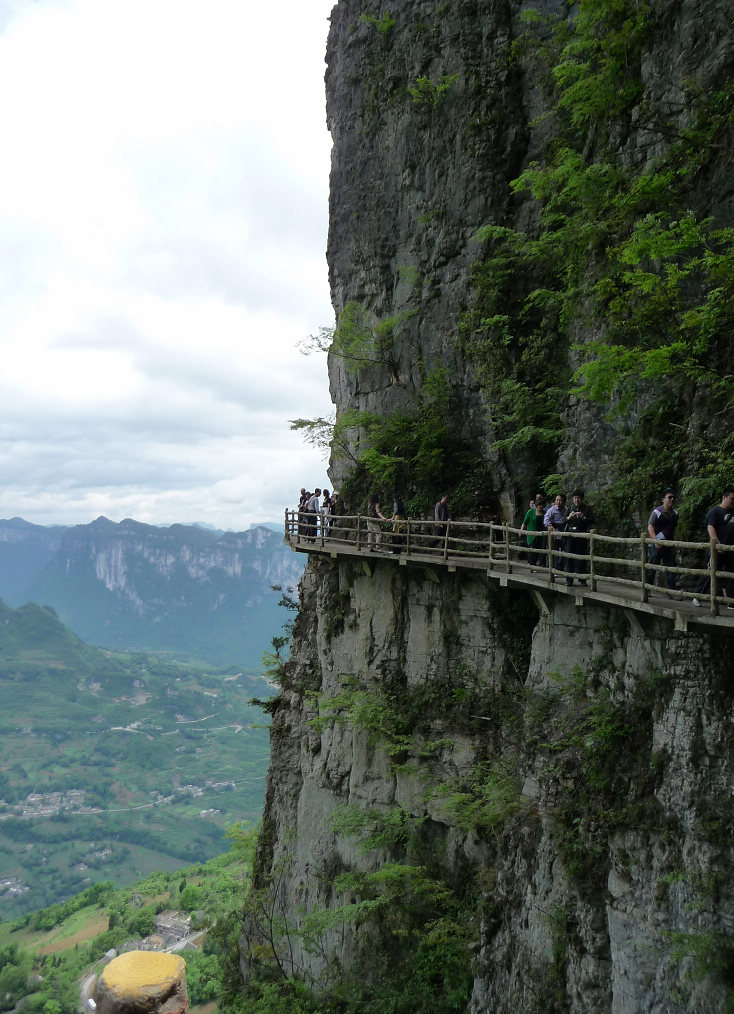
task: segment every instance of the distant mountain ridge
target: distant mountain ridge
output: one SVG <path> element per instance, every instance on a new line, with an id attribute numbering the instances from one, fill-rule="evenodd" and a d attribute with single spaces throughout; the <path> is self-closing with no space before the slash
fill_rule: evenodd
<path id="1" fill-rule="evenodd" d="M 0 521 L 0 596 L 14 608 L 29 601 L 52 606 L 65 624 L 86 642 L 114 648 L 164 650 L 225 664 L 256 663 L 282 621 L 272 584 L 295 585 L 304 569 L 301 560 L 284 546 L 279 534 L 261 526 L 244 532 L 223 532 L 192 525 L 151 526 L 128 518 L 116 524 L 103 516 L 86 525 L 47 527 L 35 525 L 18 518 Z"/>

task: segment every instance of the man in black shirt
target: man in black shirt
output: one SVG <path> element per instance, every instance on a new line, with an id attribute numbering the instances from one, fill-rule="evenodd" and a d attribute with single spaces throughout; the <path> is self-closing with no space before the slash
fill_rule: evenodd
<path id="1" fill-rule="evenodd" d="M 713 507 L 708 513 L 706 520 L 707 530 L 710 538 L 716 539 L 719 544 L 725 546 L 734 546 L 734 487 L 727 487 L 724 491 L 720 505 Z M 734 551 L 721 552 L 718 557 L 718 569 L 734 575 Z M 734 579 L 725 579 L 722 583 L 725 597 L 734 600 Z M 734 610 L 734 601 L 728 603 L 728 608 Z"/>

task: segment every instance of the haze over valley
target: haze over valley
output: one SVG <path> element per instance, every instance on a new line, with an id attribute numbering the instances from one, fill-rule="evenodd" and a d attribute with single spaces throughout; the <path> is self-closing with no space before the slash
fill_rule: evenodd
<path id="1" fill-rule="evenodd" d="M 303 569 L 303 560 L 284 546 L 280 534 L 262 526 L 243 532 L 223 532 L 190 525 L 151 526 L 128 519 L 118 524 L 101 517 L 90 524 L 69 527 L 32 525 L 20 519 L 0 520 L 0 597 L 14 608 L 30 601 L 52 606 L 61 620 L 86 642 L 112 648 L 172 652 L 177 657 L 199 658 L 211 663 L 256 666 L 283 619 L 272 585 L 295 586 Z"/>

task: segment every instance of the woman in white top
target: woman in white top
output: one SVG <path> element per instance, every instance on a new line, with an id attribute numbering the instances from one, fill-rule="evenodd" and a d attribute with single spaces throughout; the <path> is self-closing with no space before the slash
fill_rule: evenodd
<path id="1" fill-rule="evenodd" d="M 373 494 L 369 497 L 367 512 L 368 546 L 369 550 L 372 551 L 380 547 L 382 536 L 379 521 L 387 521 L 388 519 L 383 516 L 377 495 Z"/>

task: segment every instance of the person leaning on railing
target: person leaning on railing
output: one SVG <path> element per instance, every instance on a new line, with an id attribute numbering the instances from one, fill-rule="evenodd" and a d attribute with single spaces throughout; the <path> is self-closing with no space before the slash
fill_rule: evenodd
<path id="1" fill-rule="evenodd" d="M 368 548 L 371 552 L 381 546 L 382 536 L 379 522 L 389 520 L 382 514 L 378 497 L 375 493 L 369 497 L 367 509 L 367 523 L 368 537 L 367 535 Z"/>

